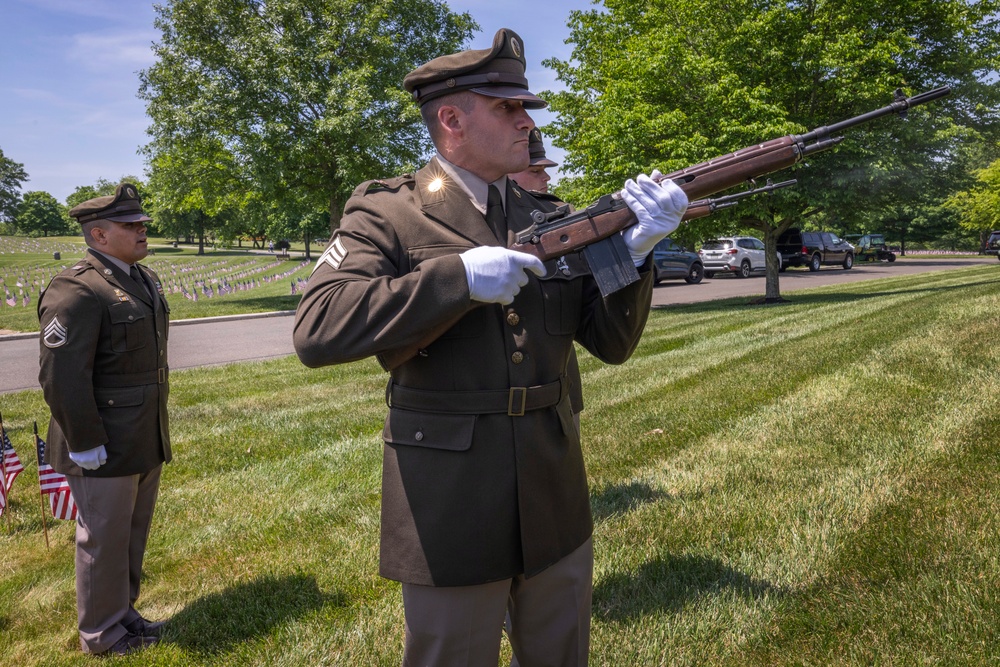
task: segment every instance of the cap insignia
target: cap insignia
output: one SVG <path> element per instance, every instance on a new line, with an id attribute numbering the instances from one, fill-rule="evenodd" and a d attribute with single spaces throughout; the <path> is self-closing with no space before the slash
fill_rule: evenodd
<path id="1" fill-rule="evenodd" d="M 517 39 L 512 37 L 510 40 L 511 48 L 515 56 L 520 58 L 522 54 L 521 53 L 521 47 Z"/>
<path id="2" fill-rule="evenodd" d="M 135 198 L 138 196 L 137 195 L 134 189 L 130 187 L 126 187 L 126 192 L 130 198 Z"/>
<path id="3" fill-rule="evenodd" d="M 50 348 L 56 348 L 66 344 L 68 337 L 68 331 L 59 321 L 56 315 L 45 328 L 43 332 L 43 341 L 46 346 Z"/>
<path id="4" fill-rule="evenodd" d="M 451 78 L 447 79 L 446 84 L 449 88 L 453 87 L 457 84 L 454 78 Z"/>

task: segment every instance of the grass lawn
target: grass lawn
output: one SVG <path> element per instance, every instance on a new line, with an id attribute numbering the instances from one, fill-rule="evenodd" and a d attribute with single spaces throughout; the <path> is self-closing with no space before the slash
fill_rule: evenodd
<path id="1" fill-rule="evenodd" d="M 788 294 L 793 303 L 761 307 L 733 300 L 653 310 L 642 343 L 630 363 L 610 368 L 581 353 L 586 402 L 582 422 L 595 519 L 595 581 L 591 665 L 606 667 L 661 665 L 994 665 L 1000 663 L 1000 418 L 1000 354 L 994 340 L 1000 324 L 1000 267 L 977 267 L 827 287 Z M 146 560 L 146 579 L 138 608 L 149 618 L 170 620 L 164 642 L 122 665 L 399 665 L 403 630 L 399 586 L 376 576 L 384 375 L 373 360 L 313 371 L 290 359 L 173 373 L 170 411 L 175 459 L 166 469 Z M 30 432 L 33 419 L 45 430 L 47 412 L 39 391 L 0 396 L 8 432 L 29 468 L 14 482 L 10 521 L 0 519 L 0 653 L 9 665 L 94 665 L 76 649 L 72 524 L 49 520 L 49 550 L 43 537 Z"/>
<path id="2" fill-rule="evenodd" d="M 303 287 L 321 250 L 313 247 L 312 260 L 305 260 L 301 252 L 292 252 L 288 259 L 248 248 L 207 249 L 204 255 L 197 255 L 197 246 L 181 245 L 175 249 L 166 239 L 150 239 L 150 246 L 155 252 L 141 262 L 154 269 L 161 278 L 173 320 L 232 314 L 293 310 L 300 297 L 292 292 L 292 283 L 298 291 Z M 46 239 L 18 237 L 0 237 L 0 332 L 26 332 L 39 330 L 36 310 L 39 293 L 57 273 L 72 265 L 84 255 L 86 248 L 81 237 L 61 237 Z M 61 259 L 53 259 L 57 252 Z"/>

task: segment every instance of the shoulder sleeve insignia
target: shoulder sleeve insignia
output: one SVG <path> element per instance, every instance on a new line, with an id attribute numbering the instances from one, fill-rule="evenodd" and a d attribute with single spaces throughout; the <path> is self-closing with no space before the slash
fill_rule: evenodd
<path id="1" fill-rule="evenodd" d="M 333 270 L 338 270 L 348 254 L 348 252 L 344 245 L 342 238 L 335 232 L 334 238 L 317 261 L 317 264 L 314 270 L 324 263 L 328 264 Z"/>
<path id="2" fill-rule="evenodd" d="M 46 325 L 42 332 L 44 344 L 50 348 L 56 348 L 60 347 L 66 343 L 68 338 L 68 330 L 61 324 L 56 316 Z"/>

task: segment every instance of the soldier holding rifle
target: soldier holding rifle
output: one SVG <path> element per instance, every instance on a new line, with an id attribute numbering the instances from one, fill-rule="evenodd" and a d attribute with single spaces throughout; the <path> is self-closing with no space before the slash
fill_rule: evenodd
<path id="1" fill-rule="evenodd" d="M 538 200 L 506 176 L 529 167 L 528 135 L 534 124 L 526 111 L 546 104 L 528 90 L 522 41 L 514 32 L 502 28 L 489 49 L 466 51 L 434 59 L 408 74 L 403 83 L 418 104 L 438 154 L 416 174 L 361 184 L 349 200 L 339 229 L 315 268 L 296 314 L 294 344 L 302 362 L 315 367 L 377 356 L 392 370 L 387 391 L 389 410 L 384 429 L 380 574 L 402 582 L 406 626 L 403 665 L 497 665 L 504 618 L 509 609 L 515 664 L 585 665 L 587 661 L 592 583 L 592 522 L 583 457 L 570 406 L 566 369 L 574 340 L 606 363 L 626 362 L 637 345 L 648 314 L 652 287 L 649 256 L 654 244 L 677 227 L 688 201 L 678 186 L 643 176 L 625 183 L 625 200 L 639 221 L 622 234 L 642 278 L 604 299 L 586 270 L 572 262 L 547 261 L 506 248 L 530 224 L 532 210 L 554 211 L 553 203 Z M 384 362 L 393 350 L 420 344 L 419 353 L 394 365 Z M 457 322 L 432 341 L 423 340 L 447 322 Z"/>

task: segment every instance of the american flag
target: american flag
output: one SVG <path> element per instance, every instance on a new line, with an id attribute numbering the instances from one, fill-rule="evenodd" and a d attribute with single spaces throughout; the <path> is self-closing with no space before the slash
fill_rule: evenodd
<path id="1" fill-rule="evenodd" d="M 9 491 L 15 478 L 24 470 L 24 468 L 3 426 L 2 421 L 0 421 L 0 441 L 2 444 L 4 479 L 2 485 L 5 491 Z"/>
<path id="2" fill-rule="evenodd" d="M 77 516 L 77 508 L 65 476 L 55 471 L 45 460 L 45 453 L 46 443 L 36 435 L 37 451 L 39 466 L 38 470 L 40 489 L 43 495 L 49 495 L 49 501 L 52 514 L 54 518 L 66 520 L 75 520 Z"/>

